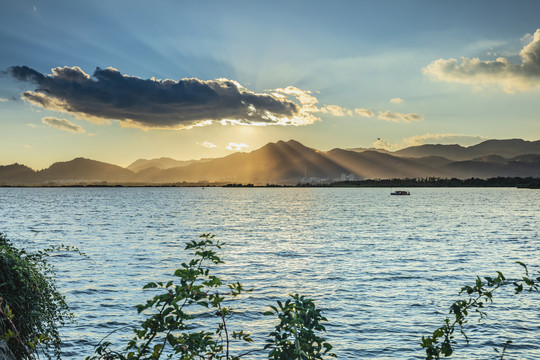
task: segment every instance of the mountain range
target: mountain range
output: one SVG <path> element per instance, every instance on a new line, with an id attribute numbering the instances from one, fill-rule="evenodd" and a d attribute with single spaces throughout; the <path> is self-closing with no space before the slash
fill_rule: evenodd
<path id="1" fill-rule="evenodd" d="M 540 141 L 527 141 L 519 139 L 505 140 L 490 140 L 468 147 L 457 145 L 423 145 L 410 147 L 394 152 L 376 149 L 335 149 L 323 151 L 307 147 L 294 140 L 271 143 L 249 153 L 236 153 L 222 158 L 180 161 L 169 158 L 149 159 L 139 159 L 125 168 L 119 166 L 84 158 L 77 158 L 70 161 L 55 163 L 39 172 L 20 164 L 0 166 L 0 185 L 51 185 L 74 184 L 156 184 L 189 183 L 296 184 L 300 182 L 316 182 L 359 179 L 419 178 L 432 177 L 447 178 L 532 177 L 540 177 Z"/>

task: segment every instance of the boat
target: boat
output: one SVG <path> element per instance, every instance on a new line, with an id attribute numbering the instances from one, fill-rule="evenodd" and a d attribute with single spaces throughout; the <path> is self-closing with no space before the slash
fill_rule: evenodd
<path id="1" fill-rule="evenodd" d="M 408 191 L 399 190 L 391 192 L 391 195 L 410 195 L 410 192 Z"/>

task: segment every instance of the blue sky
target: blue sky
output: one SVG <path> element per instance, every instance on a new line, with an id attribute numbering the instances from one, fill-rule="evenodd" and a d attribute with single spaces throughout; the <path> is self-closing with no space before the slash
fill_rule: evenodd
<path id="1" fill-rule="evenodd" d="M 425 143 L 459 143 L 467 146 L 491 138 L 540 139 L 540 49 L 540 32 L 534 36 L 540 25 L 540 1 L 463 1 L 447 2 L 425 1 L 198 1 L 19 1 L 0 2 L 0 70 L 5 70 L 0 77 L 0 165 L 21 162 L 37 169 L 79 156 L 125 165 L 139 158 L 169 157 L 184 159 L 224 156 L 238 150 L 251 151 L 271 141 L 294 139 L 322 151 L 337 147 L 384 147 L 392 149 Z M 219 93 L 209 112 L 207 100 L 177 92 L 167 93 L 167 102 L 150 95 L 169 90 L 165 78 L 184 88 L 188 77 L 191 91 L 204 90 Z M 86 81 L 78 96 L 65 92 L 69 68 Z M 28 68 L 44 76 L 41 84 L 22 73 Z M 115 77 L 119 83 L 106 82 L 92 76 L 98 67 L 107 79 Z M 100 98 L 88 98 L 97 88 L 103 92 Z M 198 98 L 196 105 L 187 101 Z"/>

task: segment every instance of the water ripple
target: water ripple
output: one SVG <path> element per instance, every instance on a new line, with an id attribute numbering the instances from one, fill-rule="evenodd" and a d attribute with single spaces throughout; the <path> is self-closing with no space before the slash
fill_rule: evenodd
<path id="1" fill-rule="evenodd" d="M 514 262 L 522 261 L 536 267 L 540 266 L 540 192 L 514 189 L 415 189 L 409 198 L 390 197 L 388 189 L 257 189 L 197 188 L 54 188 L 32 189 L 0 188 L 0 229 L 19 245 L 33 249 L 62 244 L 76 246 L 90 256 L 90 260 L 70 254 L 50 258 L 57 268 L 58 286 L 64 293 L 78 321 L 61 330 L 65 343 L 63 359 L 83 359 L 102 338 L 115 329 L 126 327 L 107 338 L 115 344 L 124 343 L 132 334 L 131 326 L 141 320 L 134 307 L 156 293 L 140 288 L 149 281 L 171 279 L 175 269 L 190 256 L 183 251 L 185 241 L 195 239 L 202 233 L 215 233 L 225 244 L 222 257 L 227 263 L 214 270 L 225 279 L 242 283 L 253 290 L 233 304 L 236 310 L 230 326 L 252 331 L 255 342 L 242 349 L 259 349 L 276 321 L 262 314 L 269 306 L 293 293 L 301 293 L 313 298 L 329 320 L 327 337 L 340 359 L 421 359 L 420 338 L 440 326 L 461 286 L 473 282 L 476 275 L 489 276 L 499 269 L 509 276 L 517 276 L 521 270 Z M 501 349 L 507 339 L 515 340 L 507 352 L 511 358 L 540 359 L 538 336 L 540 332 L 540 297 L 538 293 L 516 296 L 502 290 L 488 309 L 489 317 L 481 325 L 472 320 L 467 327 L 472 346 L 460 346 L 453 359 L 485 359 L 495 357 L 494 347 Z M 246 359 L 266 359 L 265 352 L 259 352 Z M 204 321 L 212 321 L 212 316 L 207 314 Z"/>

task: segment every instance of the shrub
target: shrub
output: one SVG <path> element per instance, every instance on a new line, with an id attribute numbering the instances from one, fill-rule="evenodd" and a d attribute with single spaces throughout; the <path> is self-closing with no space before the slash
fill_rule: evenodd
<path id="1" fill-rule="evenodd" d="M 218 241 L 214 243 L 212 234 L 203 234 L 200 241 L 188 242 L 185 249 L 194 251 L 195 255 L 193 259 L 181 265 L 174 273 L 176 279 L 168 282 L 150 282 L 143 288 L 163 290 L 145 304 L 137 306 L 138 312 L 147 316 L 134 330 L 135 335 L 125 348 L 120 350 L 113 350 L 111 342 L 102 342 L 96 349 L 96 355 L 87 359 L 125 360 L 142 359 L 151 359 L 156 360 L 162 357 L 184 359 L 212 359 L 237 360 L 254 351 L 232 354 L 232 342 L 252 342 L 250 334 L 242 330 L 232 332 L 229 321 L 234 314 L 234 309 L 228 305 L 232 299 L 246 291 L 239 282 L 226 284 L 218 277 L 211 274 L 209 266 L 216 265 L 223 262 L 216 254 L 223 244 Z M 326 329 L 319 323 L 326 320 L 311 300 L 296 295 L 284 304 L 279 303 L 279 309 L 272 307 L 280 319 L 280 323 L 270 335 L 277 339 L 266 347 L 272 348 L 269 359 L 322 359 L 322 355 L 327 354 L 332 347 L 315 333 Z M 200 325 L 209 323 L 206 319 L 215 320 L 215 327 L 210 329 Z M 289 339 L 293 339 L 294 345 L 289 345 Z"/>
<path id="2" fill-rule="evenodd" d="M 224 284 L 221 279 L 210 273 L 209 265 L 222 263 L 216 252 L 222 245 L 219 241 L 214 243 L 210 234 L 203 234 L 200 241 L 188 242 L 185 249 L 195 251 L 195 257 L 175 271 L 174 275 L 177 279 L 166 282 L 149 282 L 143 289 L 159 289 L 163 292 L 148 300 L 146 304 L 137 306 L 138 312 L 146 315 L 145 319 L 134 331 L 135 335 L 123 350 L 114 351 L 110 342 L 103 342 L 96 349 L 97 356 L 86 359 L 158 359 L 164 354 L 175 355 L 181 359 L 239 359 L 241 355 L 233 356 L 230 352 L 231 341 L 236 340 L 250 342 L 249 334 L 242 331 L 231 333 L 227 323 L 233 313 L 233 309 L 225 305 L 225 301 L 241 294 L 244 290 L 240 283 Z M 196 319 L 208 318 L 217 320 L 216 329 L 211 331 L 198 329 L 192 321 Z"/>
<path id="3" fill-rule="evenodd" d="M 540 274 L 531 276 L 526 265 L 521 262 L 516 262 L 524 268 L 525 274 L 519 279 L 507 279 L 501 272 L 497 271 L 497 277 L 477 277 L 475 284 L 472 286 L 463 286 L 459 294 L 467 297 L 456 301 L 450 306 L 449 314 L 452 316 L 446 318 L 443 325 L 435 330 L 432 335 L 426 336 L 422 336 L 421 347 L 425 349 L 426 353 L 426 360 L 439 360 L 441 356 L 450 357 L 454 352 L 454 347 L 457 343 L 455 336 L 456 329 L 464 338 L 467 344 L 469 344 L 469 339 L 464 331 L 464 327 L 467 322 L 470 315 L 477 314 L 480 320 L 484 319 L 487 315 L 485 308 L 486 305 L 493 302 L 493 293 L 498 289 L 509 286 L 514 288 L 514 293 L 519 294 L 526 290 L 529 292 L 538 291 L 540 286 Z M 504 345 L 502 350 L 495 349 L 500 355 L 499 359 L 503 359 L 505 352 L 512 341 L 507 341 Z"/>
<path id="4" fill-rule="evenodd" d="M 0 336 L 5 340 L 17 359 L 32 358 L 36 355 L 43 354 L 49 359 L 54 357 L 60 360 L 60 339 L 58 328 L 72 317 L 63 296 L 57 289 L 54 279 L 54 269 L 47 261 L 48 253 L 59 248 L 52 248 L 34 252 L 28 252 L 23 249 L 18 249 L 4 235 L 0 233 Z"/>
<path id="5" fill-rule="evenodd" d="M 331 357 L 336 357 L 336 354 L 331 353 L 332 345 L 326 342 L 324 338 L 318 336 L 316 332 L 326 331 L 325 327 L 320 322 L 328 321 L 315 306 L 312 300 L 296 294 L 284 303 L 278 300 L 278 307 L 271 306 L 272 310 L 264 313 L 264 315 L 277 316 L 280 320 L 279 324 L 275 326 L 275 331 L 271 332 L 264 349 L 271 349 L 268 355 L 269 359 L 278 360 L 289 360 L 296 359 L 301 360 L 322 359 L 326 356 Z"/>

